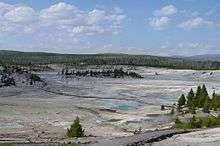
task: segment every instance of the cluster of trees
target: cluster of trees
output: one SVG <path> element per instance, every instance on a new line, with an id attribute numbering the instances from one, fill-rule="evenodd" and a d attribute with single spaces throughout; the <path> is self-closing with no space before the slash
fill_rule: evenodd
<path id="1" fill-rule="evenodd" d="M 84 76 L 99 77 L 103 77 L 120 78 L 126 77 L 137 78 L 143 78 L 142 76 L 134 72 L 131 72 L 125 71 L 121 68 L 119 69 L 109 70 L 95 71 L 91 70 L 81 71 L 77 71 L 73 70 L 63 69 L 61 73 L 63 75 L 70 76 L 68 75 L 80 76 Z"/>
<path id="2" fill-rule="evenodd" d="M 196 107 L 197 108 L 202 108 L 203 110 L 203 112 L 207 113 L 211 110 L 220 110 L 220 95 L 219 95 L 215 93 L 212 94 L 212 97 L 210 97 L 207 91 L 207 89 L 205 85 L 201 86 L 203 87 L 199 86 L 198 85 L 197 90 L 195 94 L 192 88 L 188 93 L 186 97 L 183 93 L 181 96 L 178 101 L 178 111 L 182 111 L 180 110 L 184 107 L 188 107 L 189 112 L 193 114 L 195 114 Z"/>
<path id="3" fill-rule="evenodd" d="M 46 64 L 56 64 L 79 65 L 125 65 L 142 66 L 157 67 L 161 67 L 177 69 L 192 69 L 201 70 L 220 69 L 220 62 L 210 61 L 195 61 L 178 58 L 164 57 L 153 56 L 147 55 L 138 55 L 116 54 L 102 54 L 88 55 L 66 54 L 44 53 L 34 53 L 28 52 L 30 53 L 18 52 L 3 52 L 2 54 L 0 50 L 0 66 L 6 64 L 12 64 L 25 65 L 29 66 L 35 64 L 33 65 Z"/>

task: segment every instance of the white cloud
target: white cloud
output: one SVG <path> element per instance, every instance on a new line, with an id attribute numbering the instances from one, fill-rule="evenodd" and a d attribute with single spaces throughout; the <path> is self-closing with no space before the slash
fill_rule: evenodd
<path id="1" fill-rule="evenodd" d="M 123 11 L 119 8 L 115 8 L 114 7 L 113 12 L 108 12 L 104 10 L 95 9 L 88 12 L 81 10 L 80 10 L 76 7 L 75 6 L 64 3 L 59 3 L 57 4 L 52 6 L 48 8 L 41 11 L 40 13 L 40 17 L 42 21 L 42 22 L 46 22 L 44 24 L 48 25 L 52 25 L 56 24 L 56 27 L 64 28 L 67 31 L 71 33 L 71 35 L 78 35 L 80 34 L 91 35 L 99 33 L 110 32 L 112 33 L 119 32 L 123 21 L 125 19 L 125 15 Z"/>
<path id="2" fill-rule="evenodd" d="M 215 53 L 219 53 L 219 51 L 218 47 L 213 44 L 212 42 L 206 41 L 187 41 L 177 42 L 173 41 L 169 40 L 171 41 L 164 42 L 161 44 L 159 48 L 158 47 L 151 51 L 153 52 L 162 55 L 169 55 L 173 56 L 174 54 L 178 56 L 189 56 L 203 54 L 210 54 L 210 52 Z"/>
<path id="3" fill-rule="evenodd" d="M 211 45 L 199 42 L 180 42 L 177 46 L 177 48 L 182 49 L 192 49 L 190 50 L 194 49 L 199 50 L 197 49 L 202 50 L 209 49 L 213 47 L 212 45 L 211 47 Z"/>
<path id="4" fill-rule="evenodd" d="M 154 15 L 159 17 L 164 16 L 169 16 L 173 15 L 177 13 L 177 8 L 175 6 L 171 5 L 166 5 L 168 6 L 165 6 L 159 10 L 156 10 L 154 13 Z"/>
<path id="5" fill-rule="evenodd" d="M 162 17 L 156 18 L 158 17 L 152 17 L 154 18 L 150 18 L 149 21 L 149 25 L 151 26 L 156 30 L 161 30 L 168 26 L 170 22 L 170 19 L 167 17 Z"/>
<path id="6" fill-rule="evenodd" d="M 44 9 L 40 11 L 40 17 L 42 21 L 57 21 L 67 19 L 69 19 L 73 17 L 78 13 L 79 13 L 79 10 L 74 6 L 69 4 L 63 3 L 62 2 L 51 6 L 48 8 Z"/>
<path id="7" fill-rule="evenodd" d="M 99 33 L 103 33 L 104 31 L 101 27 L 97 26 L 77 26 L 73 28 L 72 31 L 72 35 L 82 34 L 89 35 L 93 35 Z"/>
<path id="8" fill-rule="evenodd" d="M 93 11 L 89 12 L 86 18 L 87 25 L 88 24 L 92 25 L 98 23 L 102 20 L 104 20 L 106 16 L 106 12 L 102 10 L 100 10 L 94 9 Z"/>
<path id="9" fill-rule="evenodd" d="M 155 29 L 156 30 L 162 30 L 169 26 L 169 25 L 171 21 L 170 16 L 171 16 L 177 13 L 177 11 L 178 11 L 176 7 L 172 5 L 168 5 L 166 6 L 165 6 L 162 8 L 158 10 L 155 10 L 153 14 L 155 16 L 150 18 L 149 19 L 149 25 Z"/>
<path id="10" fill-rule="evenodd" d="M 183 48 L 188 49 L 194 49 L 202 46 L 201 45 L 201 44 L 197 42 L 182 42 L 178 44 L 178 48 L 185 49 Z"/>
<path id="11" fill-rule="evenodd" d="M 12 5 L 7 4 L 2 2 L 0 2 L 0 16 L 4 15 L 4 13 L 9 11 L 9 10 L 13 9 L 14 6 Z"/>
<path id="12" fill-rule="evenodd" d="M 33 22 L 33 21 L 37 21 L 37 15 L 33 9 L 29 7 L 23 6 L 19 7 L 15 7 L 14 9 L 12 9 L 4 14 L 5 19 L 11 22 L 16 23 L 25 23 L 29 24 Z"/>
<path id="13" fill-rule="evenodd" d="M 112 12 L 109 12 L 104 10 L 96 9 L 89 11 L 80 10 L 76 6 L 61 2 L 41 10 L 37 11 L 36 12 L 33 8 L 26 6 L 11 5 L 4 3 L 0 3 L 0 32 L 17 33 L 28 33 L 32 32 L 36 29 L 47 31 L 45 28 L 53 29 L 55 30 L 50 30 L 55 32 L 58 30 L 62 30 L 67 33 L 71 36 L 82 34 L 89 35 L 93 35 L 101 33 L 112 33 L 119 32 L 121 29 L 122 23 L 126 16 L 125 15 L 122 9 L 118 8 L 114 8 Z"/>
<path id="14" fill-rule="evenodd" d="M 202 27 L 212 26 L 214 23 L 213 21 L 209 21 L 204 19 L 201 17 L 195 17 L 197 18 L 193 18 L 186 21 L 178 25 L 178 27 L 182 28 L 186 30 L 190 30 Z"/>

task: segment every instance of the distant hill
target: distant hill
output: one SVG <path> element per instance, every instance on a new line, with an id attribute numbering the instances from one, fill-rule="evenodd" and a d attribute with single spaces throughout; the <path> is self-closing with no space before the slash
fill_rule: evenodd
<path id="1" fill-rule="evenodd" d="M 58 64 L 81 65 L 126 65 L 139 66 L 156 67 L 160 67 L 178 69 L 194 69 L 199 70 L 216 69 L 220 69 L 220 62 L 215 61 L 211 61 L 195 60 L 191 58 L 171 57 L 166 57 L 146 55 L 142 55 L 116 54 L 79 54 L 61 54 L 55 53 L 33 52 L 24 52 L 14 51 L 0 50 L 0 65 L 30 65 L 53 64 Z"/>
<path id="2" fill-rule="evenodd" d="M 51 56 L 58 55 L 60 54 L 52 53 L 38 52 L 24 52 L 18 51 L 4 50 L 0 50 L 0 56 L 42 56 L 40 55 L 45 56 Z"/>
<path id="3" fill-rule="evenodd" d="M 206 61 L 210 60 L 208 61 L 220 61 L 220 54 L 208 54 L 204 55 L 199 55 L 195 56 L 187 57 L 187 59 L 191 59 L 196 60 L 203 61 L 207 60 Z"/>

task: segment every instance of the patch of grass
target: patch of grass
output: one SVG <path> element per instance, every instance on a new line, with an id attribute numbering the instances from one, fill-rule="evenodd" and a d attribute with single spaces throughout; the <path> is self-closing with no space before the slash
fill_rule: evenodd
<path id="1" fill-rule="evenodd" d="M 175 123 L 173 127 L 175 128 L 182 129 L 189 129 L 204 128 L 211 128 L 220 127 L 220 117 L 208 117 L 196 118 L 194 115 L 189 121 L 185 122 L 182 121 L 177 118 L 174 121 Z"/>
<path id="2" fill-rule="evenodd" d="M 0 146 L 13 146 L 10 144 L 4 143 L 0 143 Z"/>

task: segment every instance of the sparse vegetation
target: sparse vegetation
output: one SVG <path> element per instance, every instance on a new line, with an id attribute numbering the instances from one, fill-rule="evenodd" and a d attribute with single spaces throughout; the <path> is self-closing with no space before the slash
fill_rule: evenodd
<path id="1" fill-rule="evenodd" d="M 219 127 L 220 125 L 220 119 L 219 115 L 218 117 L 212 117 L 210 116 L 206 117 L 202 117 L 196 118 L 194 115 L 192 118 L 185 122 L 179 120 L 179 118 L 177 118 L 174 120 L 175 124 L 173 127 L 175 128 L 186 129 L 202 128 L 210 128 Z"/>
<path id="2" fill-rule="evenodd" d="M 80 122 L 80 120 L 78 116 L 77 116 L 73 123 L 70 127 L 71 128 L 67 128 L 67 131 L 66 136 L 70 138 L 75 137 L 81 137 L 86 136 L 84 134 L 84 130 L 81 125 Z"/>

